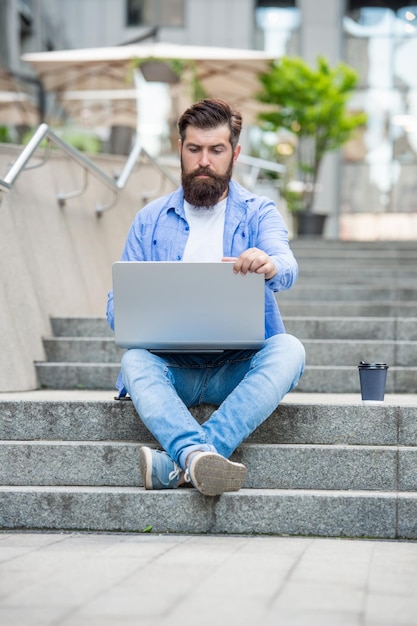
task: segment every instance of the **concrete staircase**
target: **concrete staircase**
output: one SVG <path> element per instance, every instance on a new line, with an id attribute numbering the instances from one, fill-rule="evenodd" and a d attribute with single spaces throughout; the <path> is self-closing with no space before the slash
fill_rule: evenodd
<path id="1" fill-rule="evenodd" d="M 358 377 L 357 366 L 360 360 L 386 362 L 390 366 L 386 393 L 416 393 L 417 369 L 417 318 L 408 317 L 386 316 L 382 317 L 364 316 L 352 316 L 349 303 L 345 303 L 342 310 L 340 301 L 336 303 L 339 308 L 337 316 L 329 316 L 328 301 L 323 301 L 322 307 L 326 309 L 326 316 L 311 313 L 308 304 L 287 298 L 281 294 L 280 301 L 287 331 L 300 338 L 306 348 L 307 367 L 297 390 L 312 393 L 356 393 L 358 389 Z M 51 319 L 55 336 L 43 339 L 48 361 L 37 363 L 38 378 L 42 387 L 53 389 L 113 389 L 120 366 L 122 351 L 116 346 L 104 319 L 89 318 Z M 288 309 L 298 315 L 287 314 Z M 302 309 L 307 315 L 301 315 Z"/>
<path id="2" fill-rule="evenodd" d="M 387 393 L 417 393 L 417 246 L 414 242 L 402 243 L 382 242 L 372 244 L 298 241 L 294 247 L 300 266 L 300 278 L 294 289 L 279 295 L 278 300 L 286 322 L 287 330 L 302 339 L 307 351 L 307 368 L 299 387 L 303 392 L 356 393 L 358 389 L 357 365 L 361 360 L 386 362 L 390 366 L 387 387 Z"/>
<path id="3" fill-rule="evenodd" d="M 113 401 L 113 390 L 121 352 L 116 347 L 103 319 L 53 319 L 54 337 L 44 339 L 48 362 L 36 364 L 41 387 L 47 388 L 31 394 L 3 394 L 0 400 L 0 528 L 78 529 L 104 531 L 140 531 L 152 525 L 153 532 L 202 533 L 244 533 L 399 538 L 417 538 L 417 398 L 416 394 L 417 338 L 417 245 L 409 244 L 363 244 L 298 240 L 293 245 L 300 264 L 300 279 L 295 289 L 278 297 L 288 330 L 302 339 L 306 347 L 308 368 L 296 392 L 289 394 L 277 410 L 234 455 L 249 467 L 244 490 L 210 499 L 189 488 L 154 493 L 142 490 L 137 453 L 141 444 L 157 445 L 139 420 L 130 401 Z M 389 365 L 386 402 L 380 406 L 361 406 L 357 365 L 360 359 L 386 361 Z M 193 410 L 198 420 L 206 419 L 213 407 L 205 406 Z"/>
<path id="4" fill-rule="evenodd" d="M 387 362 L 390 366 L 387 384 L 387 393 L 416 393 L 417 387 L 417 246 L 414 242 L 404 243 L 385 242 L 368 244 L 296 240 L 293 245 L 300 267 L 300 278 L 294 288 L 277 296 L 287 330 L 301 339 L 306 347 L 307 368 L 297 390 L 312 393 L 358 393 L 357 365 L 361 360 Z M 41 387 L 60 389 L 82 388 L 87 389 L 113 389 L 119 368 L 122 351 L 115 346 L 111 334 L 104 319 L 60 319 L 52 319 L 54 336 L 44 340 L 48 361 L 36 364 Z"/>

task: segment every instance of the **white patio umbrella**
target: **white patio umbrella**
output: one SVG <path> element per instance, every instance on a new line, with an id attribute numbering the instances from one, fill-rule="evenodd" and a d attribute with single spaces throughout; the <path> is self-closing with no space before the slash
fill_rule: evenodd
<path id="1" fill-rule="evenodd" d="M 113 47 L 78 49 L 24 54 L 21 58 L 33 66 L 45 89 L 60 92 L 60 99 L 65 100 L 64 92 L 72 91 L 127 89 L 133 85 L 133 69 L 136 61 L 153 60 L 163 61 L 178 60 L 193 68 L 195 74 L 208 96 L 221 98 L 240 108 L 247 122 L 252 121 L 262 105 L 256 101 L 255 94 L 260 88 L 258 74 L 266 70 L 273 57 L 261 51 L 229 48 L 191 46 L 156 42 Z M 149 79 L 145 72 L 146 66 L 142 66 L 145 78 Z M 181 77 L 182 87 L 187 82 Z M 169 82 L 170 75 L 164 79 Z M 154 75 L 151 80 L 159 79 Z"/>
<path id="2" fill-rule="evenodd" d="M 83 91 L 63 92 L 58 96 L 58 101 L 70 118 L 79 122 L 85 127 L 127 126 L 135 129 L 137 126 L 137 95 L 135 89 L 127 89 L 115 90 L 95 90 Z"/>

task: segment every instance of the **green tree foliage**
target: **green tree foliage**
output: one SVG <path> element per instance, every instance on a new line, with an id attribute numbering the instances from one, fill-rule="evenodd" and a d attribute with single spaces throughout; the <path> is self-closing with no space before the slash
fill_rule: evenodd
<path id="1" fill-rule="evenodd" d="M 319 57 L 315 68 L 311 68 L 304 60 L 294 57 L 282 57 L 272 63 L 269 71 L 260 75 L 262 90 L 257 96 L 259 101 L 271 106 L 269 110 L 259 114 L 259 119 L 264 130 L 276 132 L 284 128 L 296 137 L 295 166 L 295 176 L 304 184 L 303 201 L 296 203 L 298 209 L 312 210 L 314 192 L 323 158 L 326 153 L 338 149 L 350 139 L 357 128 L 364 125 L 366 121 L 366 115 L 361 112 L 349 112 L 348 102 L 358 80 L 358 75 L 352 68 L 343 63 L 339 63 L 332 69 L 325 58 Z"/>

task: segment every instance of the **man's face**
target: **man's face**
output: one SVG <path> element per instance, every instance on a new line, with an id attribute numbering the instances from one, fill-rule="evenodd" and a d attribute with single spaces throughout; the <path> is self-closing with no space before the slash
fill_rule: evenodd
<path id="1" fill-rule="evenodd" d="M 179 141 L 179 146 L 181 159 L 182 181 L 185 199 L 194 206 L 203 207 L 208 207 L 212 206 L 227 196 L 229 183 L 231 178 L 234 164 L 240 152 L 240 145 L 233 151 L 230 141 L 230 128 L 225 125 L 205 130 L 190 126 L 187 127 L 184 142 Z"/>

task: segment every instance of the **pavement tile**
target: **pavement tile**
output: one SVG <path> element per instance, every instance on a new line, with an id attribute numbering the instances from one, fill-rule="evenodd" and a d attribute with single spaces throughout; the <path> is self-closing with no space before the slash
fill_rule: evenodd
<path id="1" fill-rule="evenodd" d="M 24 606 L 26 607 L 6 608 L 0 607 L 0 623 L 5 626 L 55 626 L 62 623 L 61 620 L 65 615 L 65 611 L 61 608 L 47 607 L 40 608 Z"/>
<path id="2" fill-rule="evenodd" d="M 370 594 L 367 599 L 366 606 L 366 624 L 371 623 L 379 624 L 377 626 L 414 626 L 417 622 L 417 593 L 412 596 L 400 594 L 396 595 L 392 594 Z"/>
<path id="3" fill-rule="evenodd" d="M 358 585 L 357 587 L 347 586 L 343 584 L 334 584 L 321 581 L 319 574 L 316 582 L 310 582 L 306 583 L 297 581 L 288 581 L 272 605 L 273 609 L 282 609 L 291 610 L 292 607 L 297 607 L 297 610 L 306 611 L 324 611 L 344 613 L 354 613 L 359 615 L 363 606 L 366 594 L 366 590 Z"/>
<path id="4" fill-rule="evenodd" d="M 280 625 L 291 626 L 363 626 L 362 618 L 359 614 L 345 613 L 326 611 L 314 610 L 302 611 L 296 606 L 291 610 L 276 610 L 268 614 L 262 622 L 262 626 L 276 626 Z"/>
<path id="5" fill-rule="evenodd" d="M 404 626 L 417 626 L 417 543 L 403 541 L 353 540 L 329 538 L 189 535 L 62 533 L 5 533 L 0 535 L 0 557 L 4 548 L 10 558 L 0 562 L 0 624 L 6 626 L 167 626 L 177 624 L 184 626 L 237 626 L 260 623 L 264 626 Z"/>

